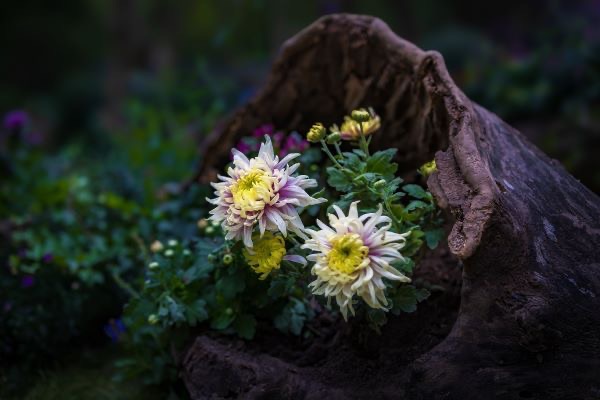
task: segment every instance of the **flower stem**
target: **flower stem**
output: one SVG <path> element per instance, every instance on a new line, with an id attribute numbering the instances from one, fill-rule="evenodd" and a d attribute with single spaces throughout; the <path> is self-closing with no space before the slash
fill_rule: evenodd
<path id="1" fill-rule="evenodd" d="M 363 128 L 363 123 L 361 122 L 359 123 L 360 137 L 360 146 L 361 150 L 365 153 L 366 157 L 370 157 L 369 149 L 369 145 L 366 139 Z"/>
<path id="2" fill-rule="evenodd" d="M 345 170 L 344 169 L 335 158 L 330 151 L 327 146 L 324 140 L 321 140 L 322 148 L 323 150 L 337 167 L 341 170 Z"/>

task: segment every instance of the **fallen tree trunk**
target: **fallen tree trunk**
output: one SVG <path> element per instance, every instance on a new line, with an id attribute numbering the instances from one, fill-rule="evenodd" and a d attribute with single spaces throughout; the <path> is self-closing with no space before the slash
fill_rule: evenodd
<path id="1" fill-rule="evenodd" d="M 428 185 L 440 206 L 450 212 L 455 222 L 447 241 L 450 251 L 463 262 L 460 309 L 449 333 L 430 349 L 403 363 L 387 363 L 384 352 L 364 373 L 365 380 L 356 384 L 367 385 L 372 396 L 387 397 L 469 399 L 491 398 L 588 399 L 600 397 L 600 199 L 498 117 L 470 101 L 453 83 L 439 53 L 421 50 L 394 35 L 384 23 L 375 18 L 350 15 L 326 16 L 286 42 L 261 92 L 213 133 L 203 147 L 203 164 L 194 179 L 209 181 L 228 159 L 228 152 L 237 140 L 262 123 L 271 122 L 277 127 L 307 129 L 315 120 L 330 124 L 357 106 L 373 106 L 383 119 L 382 131 L 373 138 L 375 147 L 397 147 L 400 166 L 407 172 L 435 156 L 439 171 L 429 178 Z M 252 376 L 240 380 L 230 396 L 261 398 L 255 387 L 285 387 L 287 397 L 359 398 L 365 394 L 350 383 L 336 387 L 325 379 L 327 367 L 300 367 L 262 355 L 247 363 L 211 353 L 209 339 L 201 338 L 191 348 L 184 363 L 184 378 L 193 398 L 209 398 L 211 380 L 199 372 L 208 359 L 220 363 L 230 376 Z M 259 372 L 270 365 L 277 365 L 275 376 Z M 422 318 L 421 309 L 414 318 Z"/>

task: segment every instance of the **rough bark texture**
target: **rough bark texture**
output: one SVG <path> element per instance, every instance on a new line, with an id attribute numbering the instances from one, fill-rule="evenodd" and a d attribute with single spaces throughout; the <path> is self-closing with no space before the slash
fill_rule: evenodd
<path id="1" fill-rule="evenodd" d="M 184 378 L 193 398 L 222 397 L 269 398 L 360 398 L 368 394 L 374 398 L 478 399 L 483 398 L 600 399 L 600 199 L 498 117 L 470 101 L 453 83 L 439 53 L 421 50 L 394 35 L 384 23 L 375 18 L 350 15 L 326 16 L 286 42 L 261 92 L 213 133 L 203 148 L 204 162 L 196 178 L 209 181 L 227 160 L 231 145 L 258 125 L 271 121 L 276 127 L 306 129 L 315 121 L 332 123 L 357 106 L 373 105 L 384 121 L 381 133 L 373 137 L 375 147 L 398 147 L 400 166 L 408 170 L 435 156 L 439 171 L 427 180 L 441 208 L 448 209 L 455 221 L 447 241 L 450 251 L 463 262 L 459 313 L 447 335 L 422 352 L 394 363 L 386 359 L 383 347 L 376 362 L 353 366 L 366 376 L 360 382 L 335 385 L 327 380 L 328 368 L 337 368 L 333 361 L 321 361 L 307 369 L 264 354 L 230 357 L 233 350 L 207 338 L 199 338 L 188 353 L 184 365 Z M 210 362 L 224 370 L 222 382 L 201 372 Z M 411 323 L 425 316 L 420 309 Z M 235 388 L 226 393 L 216 384 Z M 328 353 L 323 357 L 336 357 L 336 353 Z"/>

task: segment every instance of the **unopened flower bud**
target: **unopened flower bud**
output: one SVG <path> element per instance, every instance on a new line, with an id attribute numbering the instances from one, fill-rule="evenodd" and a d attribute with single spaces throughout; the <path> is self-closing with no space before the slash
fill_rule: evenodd
<path id="1" fill-rule="evenodd" d="M 156 253 L 162 251 L 164 248 L 163 244 L 160 241 L 156 240 L 150 246 L 151 251 Z"/>
<path id="2" fill-rule="evenodd" d="M 205 218 L 201 218 L 203 219 L 198 220 L 197 225 L 198 228 L 202 230 L 206 228 L 208 226 L 208 222 Z"/>
<path id="3" fill-rule="evenodd" d="M 225 314 L 228 315 L 232 315 L 233 313 L 233 309 L 229 307 L 225 309 Z"/>
<path id="4" fill-rule="evenodd" d="M 174 239 L 172 239 L 168 241 L 168 246 L 171 247 L 176 247 L 178 245 L 178 241 Z"/>
<path id="5" fill-rule="evenodd" d="M 365 122 L 369 121 L 371 118 L 370 112 L 363 108 L 361 109 L 353 110 L 351 114 L 351 117 L 354 121 L 359 122 Z"/>
<path id="6" fill-rule="evenodd" d="M 320 141 L 325 137 L 326 133 L 326 129 L 322 123 L 317 123 L 312 126 L 307 135 L 307 139 L 308 141 L 313 143 L 317 143 Z"/>
<path id="7" fill-rule="evenodd" d="M 220 222 L 214 220 L 213 219 L 211 223 L 213 227 L 217 228 L 221 225 Z"/>
<path id="8" fill-rule="evenodd" d="M 209 226 L 205 229 L 205 233 L 208 235 L 210 235 L 214 233 L 215 232 L 215 228 L 213 226 Z"/>
<path id="9" fill-rule="evenodd" d="M 384 179 L 380 179 L 374 183 L 374 188 L 380 190 L 378 189 L 382 189 L 386 186 L 387 182 Z"/>
<path id="10" fill-rule="evenodd" d="M 173 257 L 174 253 L 175 252 L 171 249 L 169 249 L 165 251 L 164 254 L 165 257 Z"/>
<path id="11" fill-rule="evenodd" d="M 328 136 L 326 140 L 328 144 L 333 144 L 339 142 L 341 139 L 341 134 L 338 132 L 333 132 Z"/>
<path id="12" fill-rule="evenodd" d="M 185 249 L 183 250 L 183 254 L 186 258 L 187 257 L 191 256 L 191 251 L 189 249 Z"/>
<path id="13" fill-rule="evenodd" d="M 158 323 L 159 321 L 159 317 L 155 314 L 150 314 L 148 318 L 148 323 L 151 323 L 149 324 L 154 325 Z"/>
<path id="14" fill-rule="evenodd" d="M 419 173 L 426 177 L 432 174 L 433 172 L 437 171 L 437 168 L 435 160 L 433 160 L 421 166 L 418 170 Z"/>
<path id="15" fill-rule="evenodd" d="M 223 257 L 222 262 L 223 260 L 223 264 L 228 265 L 232 263 L 233 261 L 233 256 L 230 254 L 225 254 Z"/>
<path id="16" fill-rule="evenodd" d="M 159 263 L 157 262 L 151 262 L 148 267 L 150 268 L 148 269 L 154 270 L 159 268 Z"/>

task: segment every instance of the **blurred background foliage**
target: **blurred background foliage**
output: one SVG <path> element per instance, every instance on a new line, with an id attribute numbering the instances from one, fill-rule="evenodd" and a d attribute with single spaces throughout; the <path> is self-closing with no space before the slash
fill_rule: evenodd
<path id="1" fill-rule="evenodd" d="M 423 48 L 441 52 L 454 79 L 467 95 L 522 131 L 594 192 L 600 193 L 600 23 L 600 0 L 570 1 L 546 0 L 486 2 L 471 0 L 386 0 L 374 1 L 340 0 L 286 1 L 262 0 L 181 1 L 139 0 L 63 0 L 59 2 L 26 0 L 0 3 L 0 115 L 5 115 L 0 135 L 0 390 L 29 383 L 33 370 L 39 383 L 27 398 L 133 398 L 131 387 L 112 382 L 112 352 L 81 356 L 78 349 L 104 345 L 122 335 L 118 319 L 128 295 L 124 287 L 144 281 L 141 265 L 147 262 L 146 248 L 154 239 L 187 238 L 197 232 L 195 222 L 206 215 L 202 191 L 190 190 L 186 196 L 177 196 L 177 185 L 194 171 L 198 143 L 219 119 L 250 97 L 260 85 L 282 42 L 323 14 L 338 12 L 370 14 L 382 18 L 396 33 Z M 71 365 L 74 358 L 83 364 L 63 371 L 45 372 L 48 365 Z M 19 369 L 2 369 L 18 362 Z M 139 391 L 140 398 L 151 398 Z"/>
<path id="2" fill-rule="evenodd" d="M 599 50 L 600 4 L 597 0 L 568 1 L 548 0 L 485 2 L 470 0 L 437 1 L 433 0 L 396 1 L 318 0 L 300 2 L 264 0 L 183 0 L 172 2 L 153 0 L 63 0 L 59 2 L 25 0 L 0 4 L 0 42 L 4 56 L 0 68 L 0 112 L 23 107 L 34 116 L 36 129 L 45 134 L 47 145 L 54 149 L 74 140 L 93 144 L 96 155 L 106 133 L 119 134 L 127 123 L 123 115 L 131 99 L 152 103 L 158 112 L 168 111 L 171 118 L 186 122 L 193 136 L 201 135 L 209 128 L 203 121 L 206 112 L 221 113 L 244 100 L 257 88 L 282 42 L 321 15 L 336 12 L 364 13 L 381 17 L 401 36 L 426 49 L 435 49 L 443 54 L 453 77 L 469 96 L 520 129 L 553 158 L 557 158 L 578 178 L 594 191 L 600 192 L 600 169 L 594 153 L 599 149 L 600 54 Z M 197 92 L 209 87 L 218 100 L 210 105 L 197 101 Z"/>

